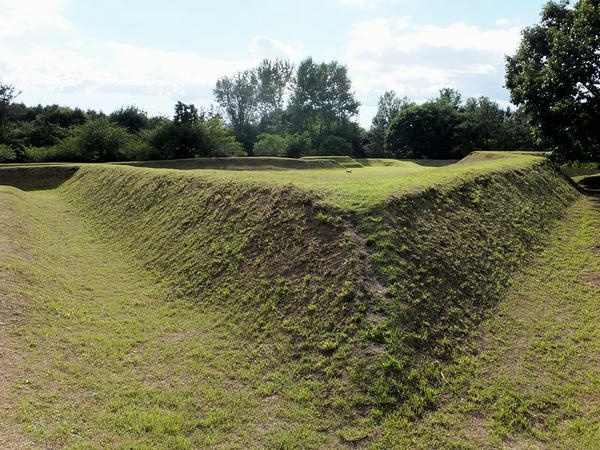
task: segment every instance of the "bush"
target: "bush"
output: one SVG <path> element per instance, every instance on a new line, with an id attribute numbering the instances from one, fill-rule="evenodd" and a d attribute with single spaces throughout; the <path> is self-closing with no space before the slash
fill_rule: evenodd
<path id="1" fill-rule="evenodd" d="M 118 160 L 122 150 L 128 145 L 130 136 L 125 128 L 112 124 L 105 118 L 90 121 L 82 125 L 76 129 L 73 136 L 62 141 L 57 147 L 62 147 L 65 154 L 75 155 L 79 154 L 81 160 L 94 162 L 111 161 Z"/>
<path id="2" fill-rule="evenodd" d="M 274 134 L 263 133 L 258 136 L 258 140 L 253 147 L 253 154 L 256 156 L 285 156 L 287 152 L 288 142 L 288 137 Z"/>
<path id="3" fill-rule="evenodd" d="M 0 144 L 0 163 L 3 163 L 16 161 L 17 157 L 16 151 L 12 148 L 6 145 L 2 144 Z"/>
<path id="4" fill-rule="evenodd" d="M 31 146 L 24 149 L 24 159 L 28 162 L 44 162 L 53 160 L 51 156 L 52 152 L 50 147 L 37 147 Z"/>
<path id="5" fill-rule="evenodd" d="M 312 141 L 308 133 L 304 132 L 306 133 L 290 135 L 288 139 L 285 156 L 292 158 L 298 158 L 309 155 L 312 150 Z"/>
<path id="6" fill-rule="evenodd" d="M 136 132 L 148 127 L 149 121 L 147 113 L 136 106 L 130 106 L 126 107 L 123 107 L 110 114 L 109 119 L 112 123 L 127 129 L 131 132 Z"/>
<path id="7" fill-rule="evenodd" d="M 166 122 L 150 132 L 147 136 L 149 144 L 155 149 L 156 153 L 160 159 L 174 159 L 187 158 L 202 155 L 204 143 L 204 134 L 202 128 L 197 124 L 181 124 L 173 122 Z"/>
<path id="8" fill-rule="evenodd" d="M 454 108 L 437 103 L 430 102 L 419 106 L 413 106 L 406 109 L 393 119 L 386 133 L 385 140 L 385 152 L 396 158 L 405 159 L 438 158 L 452 158 L 459 121 L 458 113 Z"/>
<path id="9" fill-rule="evenodd" d="M 351 155 L 353 152 L 353 147 L 351 143 L 342 138 L 337 136 L 331 135 L 324 140 L 319 147 L 319 155 L 334 156 L 342 156 Z"/>
<path id="10" fill-rule="evenodd" d="M 215 117 L 202 122 L 202 127 L 204 131 L 205 145 L 203 149 L 204 151 L 204 156 L 245 156 L 246 154 L 241 143 L 237 142 L 231 131 L 231 129 L 226 126 L 220 118 Z"/>

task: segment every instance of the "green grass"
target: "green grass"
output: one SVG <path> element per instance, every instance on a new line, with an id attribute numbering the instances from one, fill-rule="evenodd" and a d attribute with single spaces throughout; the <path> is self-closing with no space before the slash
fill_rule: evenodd
<path id="1" fill-rule="evenodd" d="M 321 198 L 323 202 L 337 208 L 363 211 L 374 207 L 392 197 L 397 197 L 431 188 L 437 188 L 450 185 L 458 185 L 477 176 L 495 172 L 502 173 L 518 169 L 522 169 L 545 163 L 545 158 L 525 154 L 507 153 L 495 158 L 477 159 L 471 163 L 447 165 L 439 167 L 422 165 L 420 162 L 396 160 L 394 164 L 386 166 L 381 165 L 369 166 L 347 169 L 318 169 L 281 171 L 277 170 L 242 171 L 204 169 L 188 172 L 208 182 L 250 183 L 256 186 L 272 186 L 291 185 L 308 191 Z"/>
<path id="2" fill-rule="evenodd" d="M 583 198 L 570 208 L 568 218 L 555 228 L 549 245 L 536 260 L 514 279 L 512 286 L 496 312 L 481 328 L 476 335 L 476 354 L 465 354 L 456 364 L 445 369 L 446 399 L 439 409 L 426 415 L 418 424 L 406 422 L 402 417 L 391 415 L 382 423 L 377 448 L 500 448 L 504 446 L 515 448 L 595 448 L 600 438 L 600 381 L 597 356 L 600 352 L 600 313 L 598 307 L 600 296 L 600 208 L 597 200 Z"/>
<path id="3" fill-rule="evenodd" d="M 14 288 L 29 301 L 22 322 L 0 333 L 17 336 L 21 352 L 25 358 L 25 372 L 18 378 L 12 401 L 16 404 L 11 420 L 16 427 L 19 423 L 34 441 L 45 446 L 144 448 L 213 448 L 217 446 L 244 448 L 259 446 L 293 448 L 317 447 L 340 443 L 336 430 L 342 426 L 341 417 L 316 413 L 311 397 L 311 380 L 294 382 L 293 367 L 279 365 L 271 348 L 248 346 L 245 334 L 224 310 L 209 306 L 200 299 L 195 303 L 174 297 L 172 291 L 111 242 L 101 239 L 55 190 L 23 194 L 15 189 L 0 187 L 0 205 L 17 210 L 15 216 L 27 226 L 4 229 L 15 246 L 13 254 L 2 254 L 2 267 L 15 273 L 28 273 L 28 279 Z M 17 257 L 24 252 L 33 256 L 25 259 Z"/>
<path id="4" fill-rule="evenodd" d="M 312 448 L 378 444 L 384 447 L 423 438 L 420 442 L 435 442 L 435 430 L 412 436 L 405 428 L 426 423 L 433 409 L 445 407 L 451 381 L 470 374 L 479 326 L 502 301 L 513 278 L 547 242 L 549 230 L 578 194 L 545 160 L 527 154 L 444 167 L 424 167 L 414 162 L 346 170 L 262 171 L 258 172 L 161 170 L 110 165 L 85 165 L 58 189 L 27 192 L 3 187 L 4 199 L 23 226 L 2 229 L 30 258 L 12 258 L 5 265 L 13 273 L 30 273 L 32 278 L 17 283 L 18 291 L 30 301 L 22 327 L 10 330 L 27 362 L 28 375 L 21 377 L 15 418 L 36 442 L 51 446 L 120 445 L 124 447 L 235 447 Z M 509 418 L 527 416 L 528 404 L 507 397 L 497 422 L 518 428 Z"/>
<path id="5" fill-rule="evenodd" d="M 354 160 L 348 157 L 332 157 L 328 161 L 318 157 L 293 160 L 282 158 L 218 158 L 130 163 L 158 170 L 175 172 L 186 168 L 186 173 L 207 181 L 252 184 L 256 186 L 275 186 L 290 185 L 310 192 L 314 196 L 320 197 L 323 203 L 342 209 L 360 211 L 368 210 L 389 199 L 433 188 L 459 185 L 472 178 L 490 173 L 504 173 L 546 163 L 544 158 L 537 155 L 515 152 L 476 152 L 455 165 L 450 161 L 366 160 Z M 303 165 L 310 165 L 302 170 L 281 170 L 281 168 L 297 169 Z M 350 167 L 335 168 L 344 164 Z M 330 165 L 326 162 L 333 161 L 335 165 Z M 318 168 L 323 163 L 325 168 Z M 3 172 L 0 166 L 0 177 Z"/>

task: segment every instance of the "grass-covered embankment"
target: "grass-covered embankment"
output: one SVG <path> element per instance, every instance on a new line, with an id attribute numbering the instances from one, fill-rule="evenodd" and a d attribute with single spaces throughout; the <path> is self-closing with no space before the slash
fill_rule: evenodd
<path id="1" fill-rule="evenodd" d="M 461 358 L 473 350 L 473 335 L 479 323 L 491 314 L 515 274 L 547 239 L 546 233 L 578 193 L 544 160 L 533 156 L 517 156 L 443 168 L 370 167 L 336 171 L 262 172 L 173 171 L 111 166 L 84 166 L 57 191 L 46 192 L 69 201 L 71 209 L 84 216 L 102 243 L 111 238 L 111 249 L 150 270 L 145 281 L 161 279 L 158 298 L 140 319 L 130 335 L 104 321 L 134 314 L 137 304 L 123 301 L 123 316 L 99 307 L 93 314 L 75 314 L 81 298 L 71 299 L 61 328 L 86 330 L 92 321 L 103 338 L 127 335 L 139 340 L 145 356 L 161 350 L 143 344 L 147 333 L 161 340 L 160 315 L 181 317 L 179 325 L 197 341 L 203 339 L 204 320 L 218 322 L 229 349 L 211 359 L 217 366 L 222 359 L 226 374 L 238 365 L 247 372 L 216 379 L 219 387 L 232 383 L 247 392 L 248 408 L 226 407 L 251 425 L 248 429 L 232 418 L 214 425 L 213 442 L 318 446 L 373 439 L 385 434 L 378 426 L 401 427 L 441 404 L 449 388 L 446 380 L 461 371 Z M 161 395 L 170 396 L 173 384 L 152 384 L 147 395 L 136 389 L 128 393 L 128 378 L 143 380 L 147 371 L 177 367 L 178 357 L 183 360 L 175 388 L 193 376 L 194 353 L 177 341 L 168 349 L 165 359 L 147 356 L 154 365 L 146 365 L 142 356 L 132 367 L 112 366 L 119 379 L 107 384 L 104 400 L 88 408 L 87 439 L 97 430 L 141 442 L 174 442 L 175 437 L 190 445 L 200 445 L 208 431 L 190 420 L 199 404 L 185 404 L 185 394 L 164 402 Z M 100 414 L 116 398 L 123 399 L 126 408 L 134 408 L 133 424 L 143 416 L 157 425 L 173 416 L 179 425 L 172 427 L 113 428 Z M 40 399 L 38 391 L 24 386 L 30 414 L 22 416 L 26 425 L 42 419 L 56 427 L 55 416 L 67 407 L 54 397 Z M 56 352 L 84 373 L 87 361 L 71 342 L 66 356 L 57 345 Z M 114 356 L 106 347 L 93 357 L 100 361 L 128 360 L 138 347 L 125 347 Z M 85 386 L 94 385 L 93 374 L 85 372 L 73 392 L 87 406 Z M 99 280 L 112 280 L 122 268 L 97 276 Z M 78 292 L 78 288 L 60 286 L 54 292 Z M 80 424 L 83 418 L 72 413 L 68 419 Z M 211 382 L 207 379 L 194 386 L 198 391 Z M 264 402 L 273 407 L 256 416 Z M 63 442 L 79 442 L 63 432 Z M 262 424 L 266 432 L 249 437 Z M 42 386 L 53 379 L 52 369 Z M 55 269 L 68 266 L 69 257 Z M 117 386 L 110 395 L 108 385 Z"/>
<path id="2" fill-rule="evenodd" d="M 465 353 L 456 364 L 452 374 L 445 370 L 446 397 L 438 409 L 426 414 L 422 421 L 408 424 L 400 415 L 390 415 L 384 420 L 378 434 L 377 448 L 463 448 L 467 449 L 498 448 L 595 448 L 600 440 L 600 379 L 598 371 L 598 356 L 600 352 L 600 205 L 597 199 L 582 196 L 568 209 L 566 219 L 557 223 L 543 252 L 514 279 L 496 312 L 478 328 L 474 342 L 475 352 Z"/>

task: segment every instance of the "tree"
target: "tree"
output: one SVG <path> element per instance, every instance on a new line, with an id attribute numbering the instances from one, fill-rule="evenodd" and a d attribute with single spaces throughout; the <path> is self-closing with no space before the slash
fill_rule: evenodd
<path id="1" fill-rule="evenodd" d="M 256 134 L 252 128 L 256 123 L 258 107 L 258 89 L 257 91 L 258 80 L 256 74 L 253 70 L 245 70 L 236 74 L 232 77 L 225 76 L 217 81 L 214 91 L 215 98 L 217 102 L 225 111 L 234 129 L 234 133 L 239 141 L 243 144 L 246 150 L 250 151 Z"/>
<path id="2" fill-rule="evenodd" d="M 192 104 L 185 104 L 180 101 L 178 101 L 175 106 L 175 112 L 173 120 L 176 125 L 183 126 L 191 127 L 197 125 L 199 120 L 198 109 Z"/>
<path id="3" fill-rule="evenodd" d="M 317 135 L 329 134 L 333 131 L 334 126 L 338 126 L 357 114 L 360 103 L 354 98 L 354 94 L 351 89 L 351 82 L 348 76 L 347 68 L 335 61 L 328 63 L 315 64 L 311 58 L 306 58 L 298 67 L 294 91 L 292 95 L 290 107 L 297 132 L 301 132 L 307 129 L 316 128 Z"/>
<path id="4" fill-rule="evenodd" d="M 149 121 L 147 113 L 143 110 L 133 105 L 132 106 L 122 107 L 120 109 L 113 112 L 109 115 L 109 120 L 113 123 L 125 128 L 131 132 L 137 132 L 149 126 Z"/>
<path id="5" fill-rule="evenodd" d="M 351 143 L 342 138 L 338 136 L 330 135 L 323 141 L 319 147 L 319 155 L 336 156 L 344 156 L 351 155 L 353 148 Z"/>
<path id="6" fill-rule="evenodd" d="M 258 140 L 254 145 L 253 152 L 255 156 L 286 156 L 286 152 L 288 144 L 288 140 L 287 136 L 282 136 L 273 134 L 263 133 L 258 136 Z"/>
<path id="7" fill-rule="evenodd" d="M 41 118 L 49 123 L 65 128 L 81 125 L 87 120 L 86 114 L 81 109 L 77 108 L 73 109 L 68 107 L 64 107 L 56 105 L 51 105 L 43 108 L 41 112 L 37 116 L 37 118 Z"/>
<path id="8" fill-rule="evenodd" d="M 120 156 L 125 147 L 129 145 L 131 135 L 123 128 L 111 123 L 105 118 L 100 118 L 95 120 L 91 120 L 80 126 L 75 129 L 72 136 L 68 137 L 59 143 L 56 147 L 56 159 L 67 161 L 77 161 L 96 162 L 113 161 L 122 159 Z"/>
<path id="9" fill-rule="evenodd" d="M 10 106 L 15 98 L 22 93 L 19 91 L 17 92 L 15 87 L 11 85 L 7 84 L 0 84 L 0 133 L 4 130 L 8 122 L 9 118 Z"/>
<path id="10" fill-rule="evenodd" d="M 219 116 L 208 117 L 205 113 L 201 122 L 201 127 L 203 131 L 203 155 L 216 157 L 233 156 L 245 156 L 246 154 L 242 145 L 235 140 L 230 127 L 225 124 Z"/>
<path id="11" fill-rule="evenodd" d="M 598 159 L 600 149 L 600 43 L 600 4 L 598 0 L 581 0 L 572 5 L 567 1 L 547 3 L 543 9 L 540 23 L 523 31 L 521 43 L 515 55 L 507 57 L 506 87 L 510 90 L 512 103 L 522 105 L 525 112 L 531 117 L 541 136 L 551 147 L 559 159 L 565 160 L 582 159 L 589 160 Z"/>
<path id="12" fill-rule="evenodd" d="M 179 101 L 175 106 L 175 112 L 173 121 L 166 121 L 151 132 L 148 138 L 149 142 L 157 151 L 161 159 L 172 159 L 187 158 L 195 156 L 206 156 L 206 150 L 203 131 L 197 108 L 192 104 L 187 105 Z"/>
<path id="13" fill-rule="evenodd" d="M 290 62 L 278 59 L 272 60 L 265 59 L 257 67 L 239 72 L 231 77 L 225 76 L 218 80 L 214 92 L 216 101 L 224 110 L 233 127 L 234 133 L 238 140 L 242 142 L 247 151 L 251 152 L 260 128 L 265 129 L 276 126 L 278 117 L 282 115 L 285 94 L 291 82 L 294 68 Z"/>
<path id="14" fill-rule="evenodd" d="M 397 158 L 408 159 L 437 158 L 450 158 L 454 156 L 453 151 L 455 147 L 456 133 L 459 120 L 458 111 L 444 102 L 431 101 L 422 105 L 409 107 L 401 112 L 392 122 L 388 128 L 385 138 L 385 149 L 387 153 Z"/>
<path id="15" fill-rule="evenodd" d="M 261 63 L 255 70 L 257 79 L 257 96 L 259 120 L 262 126 L 274 125 L 278 115 L 283 111 L 285 94 L 290 86 L 293 77 L 294 65 L 288 61 L 279 59 L 271 60 L 265 59 Z"/>
<path id="16" fill-rule="evenodd" d="M 288 137 L 288 144 L 286 150 L 286 156 L 292 158 L 298 158 L 309 155 L 312 150 L 313 145 L 312 140 L 307 132 L 302 133 L 294 134 Z"/>
<path id="17" fill-rule="evenodd" d="M 380 98 L 378 102 L 378 110 L 372 121 L 368 136 L 368 143 L 366 146 L 366 154 L 370 157 L 381 157 L 385 156 L 384 146 L 386 130 L 393 119 L 403 110 L 416 104 L 406 97 L 399 98 L 394 90 L 390 90 L 385 92 Z"/>
<path id="18" fill-rule="evenodd" d="M 460 154 L 465 155 L 474 150 L 506 150 L 506 139 L 507 125 L 506 116 L 511 113 L 506 112 L 495 102 L 486 97 L 481 97 L 477 98 L 469 98 L 462 109 L 459 140 Z"/>

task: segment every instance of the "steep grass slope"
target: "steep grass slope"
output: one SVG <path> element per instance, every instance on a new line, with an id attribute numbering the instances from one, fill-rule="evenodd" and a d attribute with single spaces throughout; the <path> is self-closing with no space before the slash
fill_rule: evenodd
<path id="1" fill-rule="evenodd" d="M 518 274 L 495 313 L 479 327 L 475 345 L 477 351 L 464 354 L 453 371 L 444 370 L 447 385 L 445 400 L 438 409 L 427 414 L 422 421 L 409 423 L 391 414 L 382 424 L 375 448 L 454 448 L 477 449 L 518 448 L 596 448 L 600 439 L 600 380 L 598 374 L 598 357 L 600 349 L 600 204 L 597 198 L 581 196 L 569 209 L 565 219 L 556 224 L 548 243 L 534 261 Z"/>
<path id="2" fill-rule="evenodd" d="M 176 294 L 208 306 L 219 305 L 254 345 L 266 346 L 282 364 L 291 363 L 296 378 L 314 380 L 307 392 L 318 408 L 333 408 L 349 417 L 364 413 L 374 422 L 392 409 L 406 417 L 416 417 L 437 404 L 445 386 L 443 368 L 470 348 L 473 329 L 499 301 L 513 274 L 544 241 L 546 232 L 577 194 L 561 175 L 541 158 L 528 158 L 470 169 L 429 188 L 411 188 L 407 193 L 394 195 L 358 211 L 346 208 L 324 189 L 315 192 L 276 183 L 252 183 L 226 175 L 175 172 L 112 166 L 84 166 L 62 187 L 64 193 L 100 229 L 169 283 Z M 345 436 L 349 439 L 364 438 L 364 430 Z"/>

